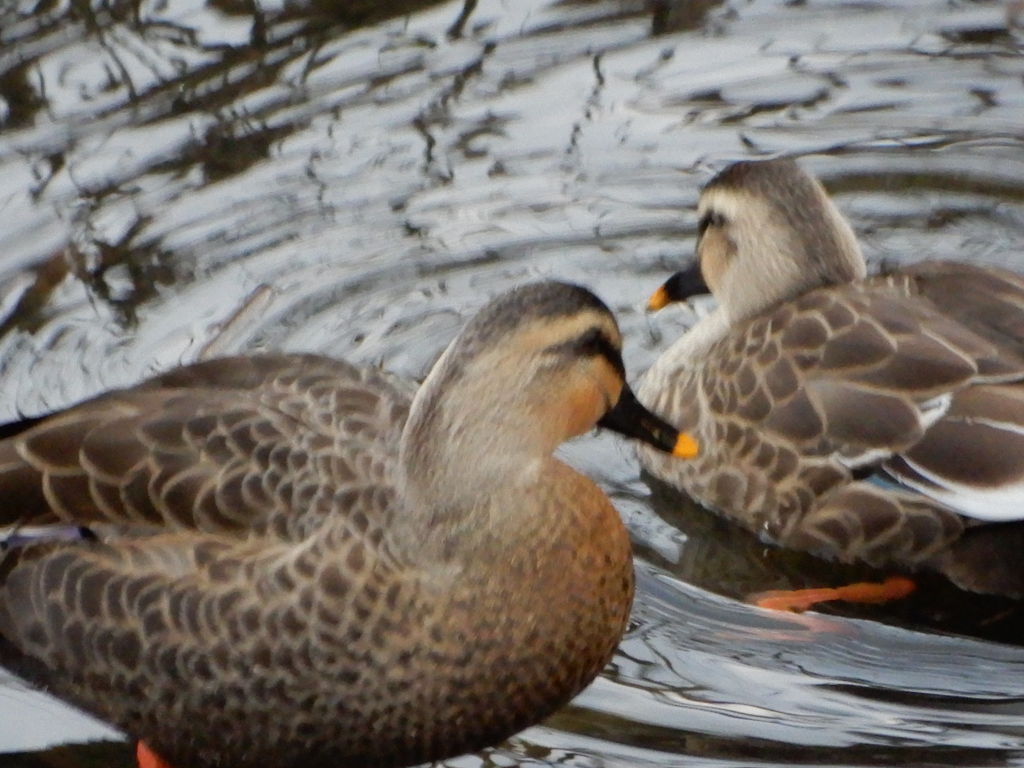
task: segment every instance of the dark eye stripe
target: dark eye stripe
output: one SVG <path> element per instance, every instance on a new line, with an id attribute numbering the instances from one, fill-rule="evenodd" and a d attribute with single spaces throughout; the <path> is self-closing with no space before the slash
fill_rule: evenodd
<path id="1" fill-rule="evenodd" d="M 702 236 L 710 226 L 721 227 L 726 223 L 725 217 L 721 214 L 713 210 L 708 210 L 700 219 L 697 228 L 698 236 Z"/>
<path id="2" fill-rule="evenodd" d="M 625 378 L 625 370 L 620 351 L 600 328 L 593 327 L 575 339 L 549 347 L 547 351 L 553 354 L 563 354 L 570 353 L 576 356 L 602 356 L 621 377 Z"/>

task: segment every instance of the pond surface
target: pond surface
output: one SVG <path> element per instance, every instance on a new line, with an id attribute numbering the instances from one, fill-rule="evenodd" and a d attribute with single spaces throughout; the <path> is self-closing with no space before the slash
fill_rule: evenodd
<path id="1" fill-rule="evenodd" d="M 852 222 L 872 263 L 946 257 L 1024 269 L 1024 6 L 999 2 L 780 0 L 383 2 L 332 0 L 5 0 L 0 12 L 0 421 L 51 410 L 185 362 L 221 354 L 264 350 L 317 351 L 419 378 L 464 321 L 492 295 L 524 281 L 553 276 L 588 284 L 614 307 L 627 338 L 626 363 L 634 379 L 695 317 L 686 307 L 646 316 L 645 298 L 693 248 L 698 186 L 730 159 L 774 153 L 805 154 L 804 167 L 822 177 Z M 639 586 L 632 627 L 607 672 L 566 710 L 491 751 L 448 761 L 450 766 L 1024 765 L 1024 617 L 1016 603 L 967 596 L 938 582 L 898 606 L 833 610 L 833 615 L 773 616 L 737 600 L 753 590 L 837 582 L 851 575 L 763 545 L 640 477 L 631 451 L 611 438 L 591 436 L 562 449 L 567 460 L 603 483 L 629 525 L 638 556 Z M 0 766 L 130 765 L 133 751 L 111 730 L 5 678 L 0 688 Z"/>

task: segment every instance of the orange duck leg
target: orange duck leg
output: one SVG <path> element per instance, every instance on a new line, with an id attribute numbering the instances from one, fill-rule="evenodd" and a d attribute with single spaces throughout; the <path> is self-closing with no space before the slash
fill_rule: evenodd
<path id="1" fill-rule="evenodd" d="M 915 588 L 914 582 L 906 577 L 896 576 L 887 579 L 882 583 L 860 582 L 833 588 L 804 589 L 800 590 L 776 590 L 753 594 L 746 601 L 766 609 L 802 612 L 821 602 L 839 600 L 864 603 L 880 603 L 903 598 L 912 593 Z"/>

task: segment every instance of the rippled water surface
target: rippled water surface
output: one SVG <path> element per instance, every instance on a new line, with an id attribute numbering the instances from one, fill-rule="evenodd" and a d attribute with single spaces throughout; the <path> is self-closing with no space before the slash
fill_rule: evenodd
<path id="1" fill-rule="evenodd" d="M 729 159 L 773 153 L 804 155 L 850 217 L 871 261 L 959 258 L 1024 270 L 1024 7 L 996 1 L 689 0 L 681 3 L 518 0 L 457 3 L 231 0 L 6 0 L 0 11 L 0 421 L 47 411 L 183 362 L 243 350 L 319 351 L 419 378 L 467 317 L 496 292 L 527 280 L 553 276 L 589 284 L 615 308 L 627 337 L 627 365 L 635 378 L 694 318 L 685 308 L 647 317 L 643 301 L 692 247 L 698 186 Z M 628 449 L 609 438 L 588 436 L 563 451 L 610 492 L 633 533 L 640 579 L 633 626 L 610 668 L 571 707 L 492 751 L 449 761 L 452 766 L 1024 765 L 1024 619 L 1015 603 L 967 597 L 939 583 L 899 606 L 795 617 L 766 614 L 737 600 L 752 590 L 829 582 L 848 576 L 802 557 L 773 551 L 641 478 Z M 0 693 L 0 766 L 131 764 L 131 747 L 118 742 L 38 751 L 56 745 L 118 738 L 116 733 L 11 680 Z"/>

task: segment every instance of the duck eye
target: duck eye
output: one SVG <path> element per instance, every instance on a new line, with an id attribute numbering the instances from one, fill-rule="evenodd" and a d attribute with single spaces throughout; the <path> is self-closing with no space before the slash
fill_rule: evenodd
<path id="1" fill-rule="evenodd" d="M 579 357 L 603 357 L 612 368 L 624 376 L 624 367 L 620 351 L 600 328 L 591 328 L 572 340 L 552 347 L 548 350 L 563 355 L 567 350 L 573 355 Z"/>
<path id="2" fill-rule="evenodd" d="M 699 220 L 697 229 L 698 237 L 703 236 L 706 230 L 710 227 L 721 227 L 725 225 L 726 221 L 725 217 L 720 213 L 713 210 L 709 210 Z"/>

